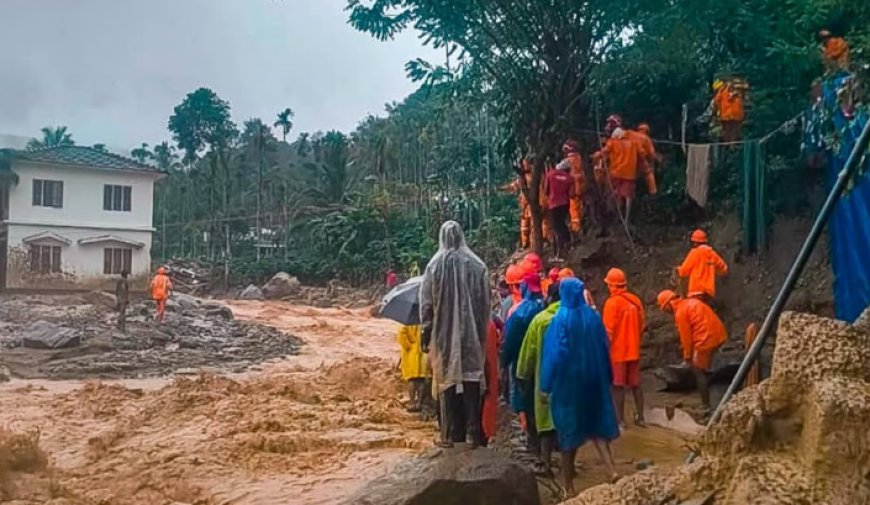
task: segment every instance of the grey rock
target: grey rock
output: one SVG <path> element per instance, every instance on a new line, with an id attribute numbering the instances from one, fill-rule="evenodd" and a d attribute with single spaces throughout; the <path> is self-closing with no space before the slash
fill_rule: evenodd
<path id="1" fill-rule="evenodd" d="M 263 286 L 262 291 L 265 298 L 271 300 L 283 298 L 289 296 L 298 294 L 301 289 L 301 284 L 297 278 L 291 276 L 285 272 L 279 272 Z"/>
<path id="2" fill-rule="evenodd" d="M 97 306 L 108 308 L 113 310 L 117 308 L 117 299 L 115 295 L 104 291 L 96 290 L 82 295 L 82 297 L 86 303 Z"/>
<path id="3" fill-rule="evenodd" d="M 23 332 L 22 342 L 24 347 L 36 349 L 57 349 L 80 346 L 81 342 L 81 333 L 77 330 L 57 325 L 53 323 L 41 320 L 30 324 Z"/>
<path id="4" fill-rule="evenodd" d="M 254 300 L 261 301 L 265 299 L 264 293 L 260 288 L 255 285 L 251 284 L 245 288 L 239 296 L 239 300 Z"/>
<path id="5" fill-rule="evenodd" d="M 345 501 L 341 505 L 487 505 L 494 504 L 517 505 L 540 505 L 537 482 L 531 471 L 506 456 L 487 449 L 468 450 L 460 445 L 455 449 L 434 451 L 426 455 L 412 459 L 400 465 L 387 475 L 370 482 Z"/>
<path id="6" fill-rule="evenodd" d="M 231 321 L 234 319 L 234 315 L 231 309 L 227 306 L 215 303 L 205 305 L 206 316 L 213 319 L 221 319 L 225 321 Z"/>
<path id="7" fill-rule="evenodd" d="M 178 312 L 193 310 L 198 308 L 203 304 L 202 300 L 193 296 L 183 293 L 173 292 L 171 296 L 167 301 L 167 310 L 172 310 Z"/>

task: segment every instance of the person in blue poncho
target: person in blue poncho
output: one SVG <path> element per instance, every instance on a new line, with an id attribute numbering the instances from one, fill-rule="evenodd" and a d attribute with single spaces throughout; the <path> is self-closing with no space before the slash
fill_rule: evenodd
<path id="1" fill-rule="evenodd" d="M 533 318 L 545 308 L 541 286 L 540 279 L 536 273 L 529 272 L 524 275 L 521 287 L 523 299 L 508 319 L 506 323 L 504 340 L 500 353 L 500 361 L 502 369 L 509 371 L 510 385 L 511 392 L 510 397 L 512 410 L 525 420 L 524 427 L 528 435 L 527 440 L 527 447 L 533 454 L 537 454 L 537 434 L 534 421 L 533 388 L 521 382 L 516 376 L 516 365 L 525 336 Z"/>
<path id="2" fill-rule="evenodd" d="M 566 493 L 573 496 L 574 463 L 578 449 L 587 441 L 592 441 L 604 461 L 613 480 L 617 479 L 610 442 L 620 435 L 611 394 L 612 373 L 607 332 L 599 315 L 585 303 L 584 285 L 579 279 L 566 279 L 560 282 L 561 305 L 545 334 L 541 367 L 541 391 L 549 396 L 552 415 L 562 456 L 562 478 Z"/>

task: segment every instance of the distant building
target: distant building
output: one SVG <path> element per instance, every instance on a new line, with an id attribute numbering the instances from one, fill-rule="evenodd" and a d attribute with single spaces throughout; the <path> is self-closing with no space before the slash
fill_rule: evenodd
<path id="1" fill-rule="evenodd" d="M 92 289 L 112 286 L 122 270 L 128 271 L 135 282 L 143 287 L 150 273 L 154 182 L 164 176 L 159 170 L 124 157 L 82 146 L 64 146 L 31 151 L 14 152 L 11 168 L 18 180 L 0 190 L 0 286 L 11 290 L 34 289 Z"/>

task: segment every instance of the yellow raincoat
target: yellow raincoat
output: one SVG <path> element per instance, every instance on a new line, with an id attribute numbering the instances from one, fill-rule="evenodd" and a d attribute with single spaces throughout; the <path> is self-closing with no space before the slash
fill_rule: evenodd
<path id="1" fill-rule="evenodd" d="M 403 326 L 398 330 L 397 339 L 401 349 L 401 360 L 400 369 L 403 382 L 413 379 L 424 378 L 428 376 L 428 369 L 425 356 L 421 348 L 421 326 L 416 325 L 414 326 Z"/>

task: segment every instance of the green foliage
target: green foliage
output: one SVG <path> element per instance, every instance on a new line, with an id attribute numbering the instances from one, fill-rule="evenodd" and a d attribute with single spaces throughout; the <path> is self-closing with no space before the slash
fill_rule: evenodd
<path id="1" fill-rule="evenodd" d="M 42 135 L 42 141 L 35 138 L 30 140 L 27 145 L 27 150 L 33 150 L 52 147 L 76 145 L 66 126 L 59 126 L 57 127 L 45 127 L 41 129 Z"/>
<path id="2" fill-rule="evenodd" d="M 293 126 L 292 120 L 294 117 L 294 113 L 291 108 L 287 108 L 282 111 L 278 113 L 276 122 L 274 124 L 274 128 L 280 128 L 282 132 L 282 138 L 284 142 L 286 142 L 286 138 Z"/>
<path id="3" fill-rule="evenodd" d="M 192 163 L 207 146 L 212 149 L 228 147 L 237 134 L 236 125 L 231 120 L 229 103 L 219 98 L 215 92 L 207 88 L 200 88 L 187 95 L 183 102 L 174 109 L 174 113 L 169 120 L 168 127 L 179 148 L 184 152 L 184 163 Z"/>

